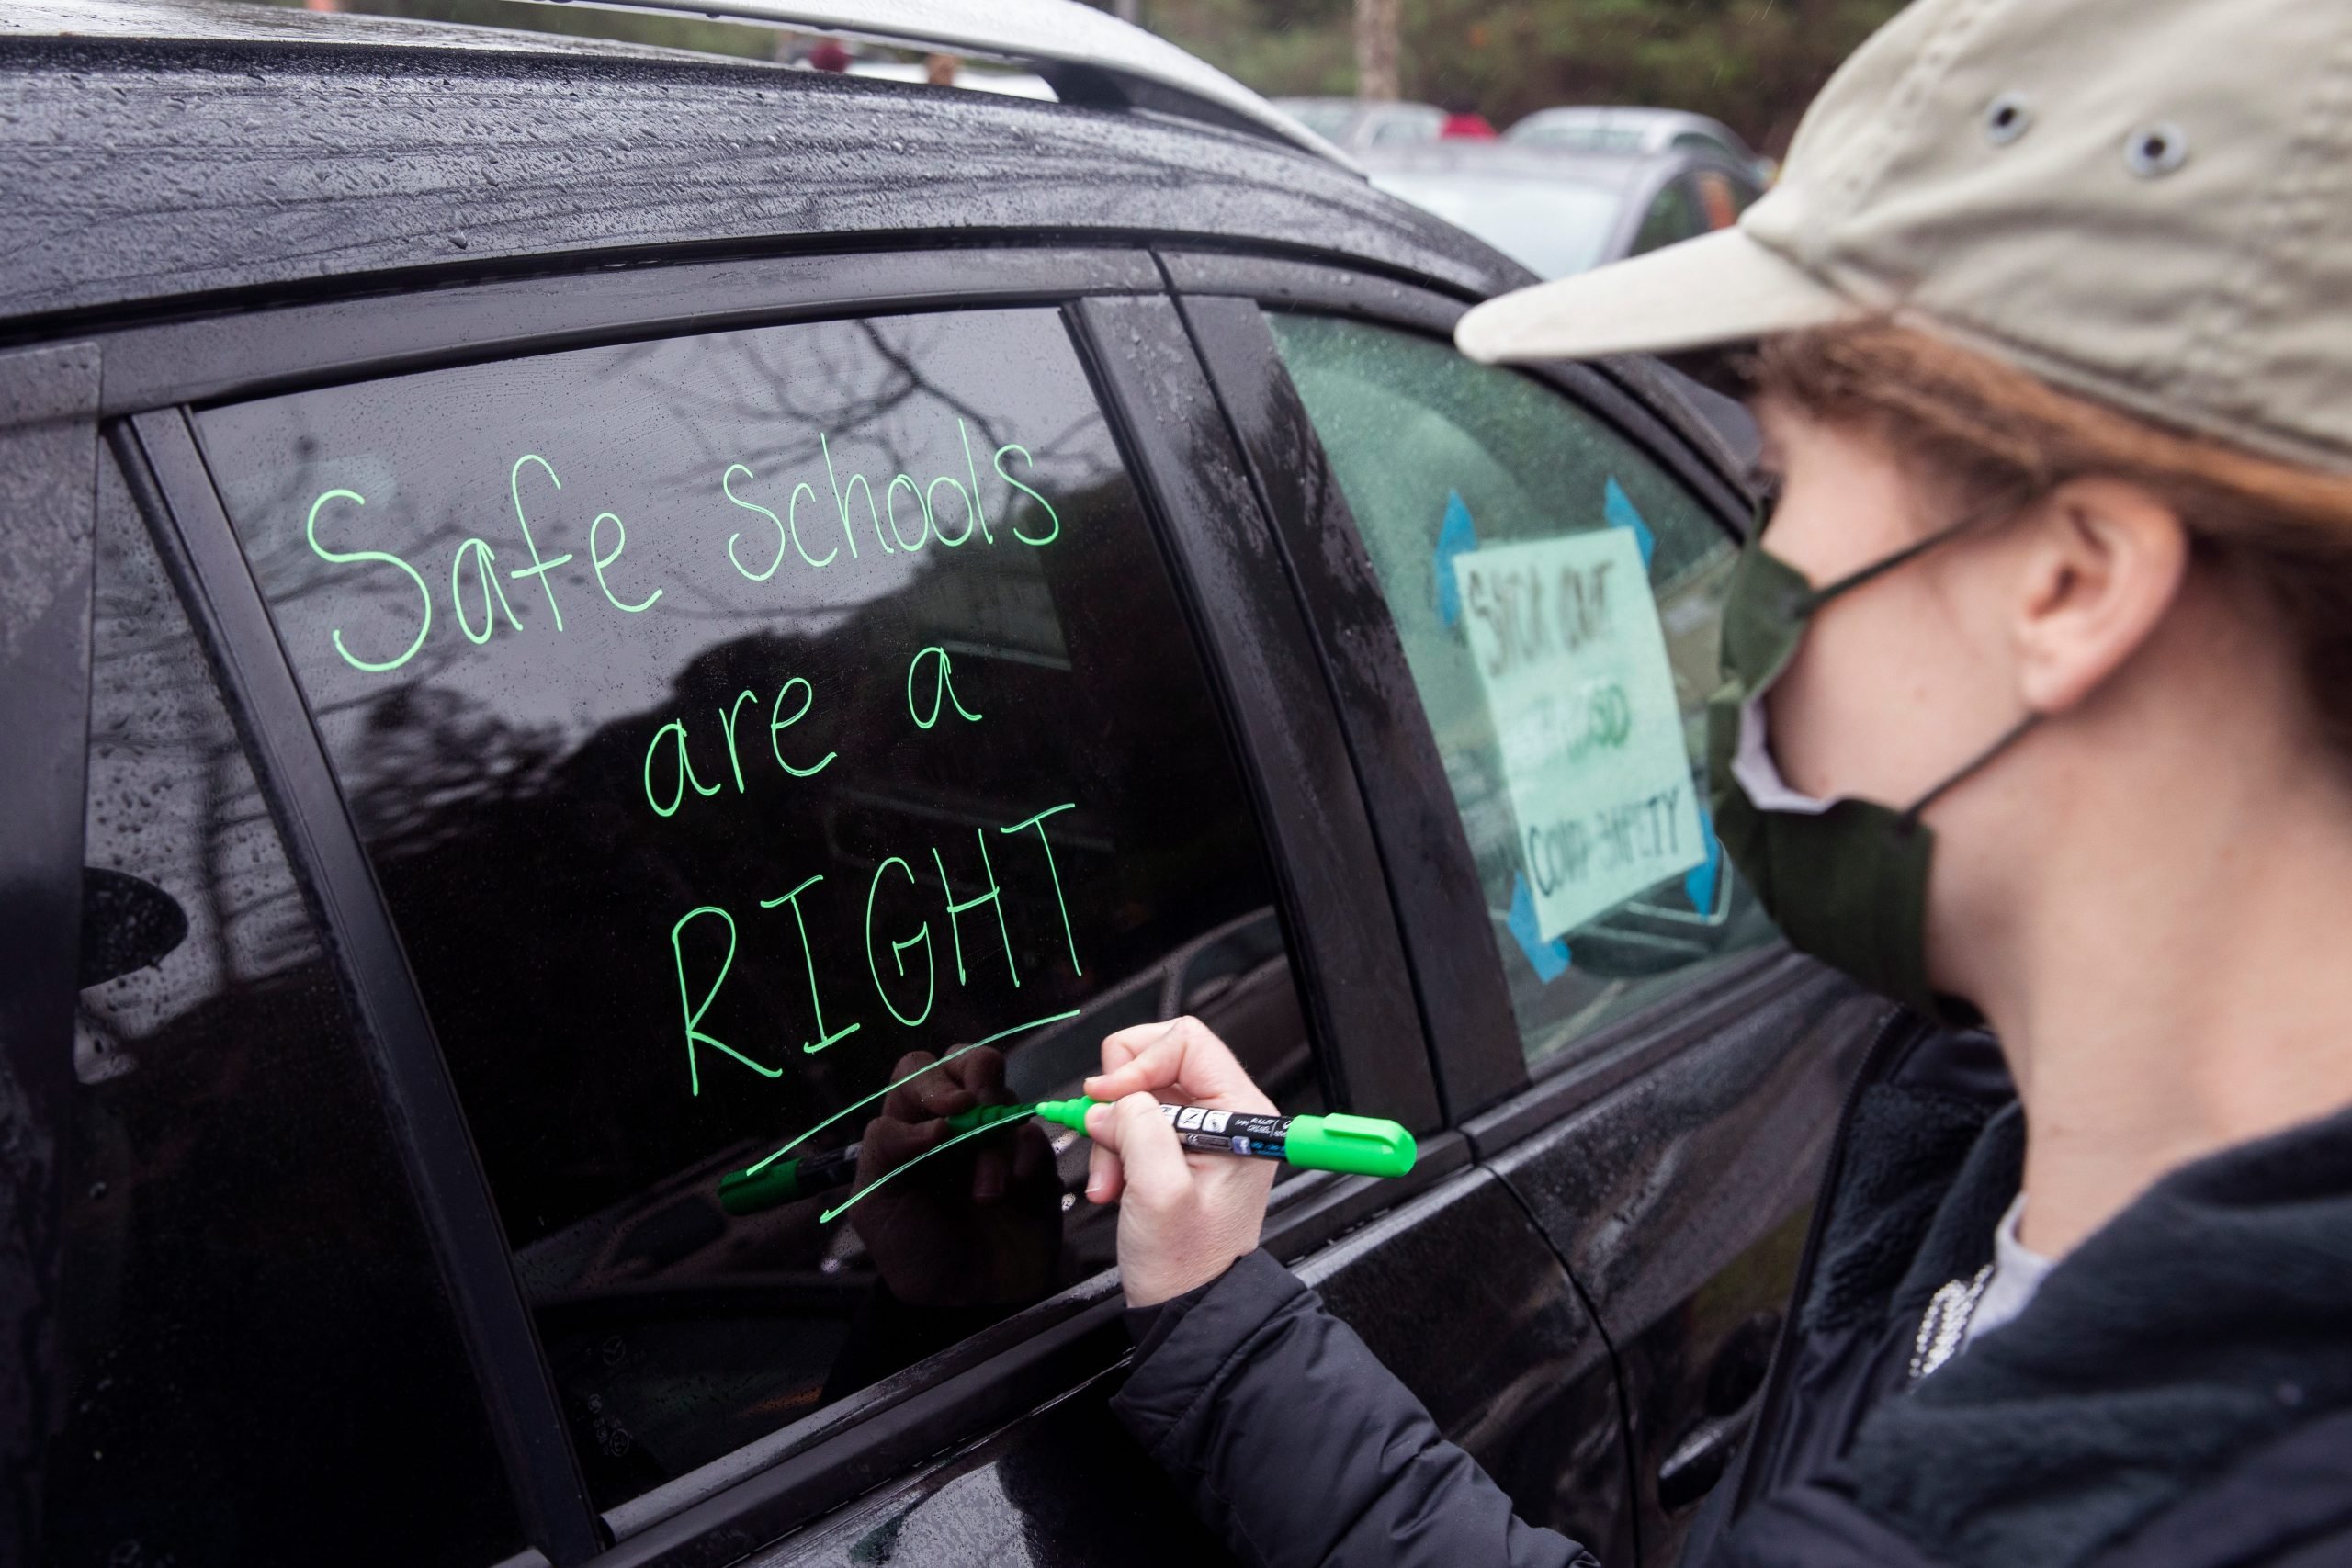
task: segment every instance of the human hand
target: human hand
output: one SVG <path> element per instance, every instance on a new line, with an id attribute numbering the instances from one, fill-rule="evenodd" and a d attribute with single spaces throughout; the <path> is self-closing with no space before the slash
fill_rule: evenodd
<path id="1" fill-rule="evenodd" d="M 1155 1305 L 1215 1279 L 1257 1246 L 1274 1171 L 1271 1161 L 1187 1152 L 1159 1110 L 1160 1100 L 1218 1110 L 1264 1114 L 1276 1111 L 1222 1041 L 1196 1019 L 1186 1017 L 1113 1032 L 1103 1043 L 1104 1072 L 1085 1081 L 1084 1093 L 1100 1103 L 1086 1117 L 1091 1147 L 1086 1196 L 1097 1204 L 1121 1201 L 1116 1247 L 1125 1298 L 1132 1306 Z"/>
<path id="2" fill-rule="evenodd" d="M 903 1303 L 928 1306 L 1002 1305 L 1036 1299 L 1051 1286 L 1060 1242 L 1060 1187 L 1047 1135 L 1033 1120 L 971 1140 L 967 1145 L 893 1179 L 850 1211 L 849 1219 L 892 1293 Z M 856 1184 L 862 1190 L 957 1134 L 944 1118 L 983 1104 L 1011 1104 L 1001 1053 L 982 1047 L 923 1073 L 934 1059 L 926 1052 L 910 1052 L 893 1067 L 893 1080 L 922 1073 L 891 1090 L 862 1135 Z"/>

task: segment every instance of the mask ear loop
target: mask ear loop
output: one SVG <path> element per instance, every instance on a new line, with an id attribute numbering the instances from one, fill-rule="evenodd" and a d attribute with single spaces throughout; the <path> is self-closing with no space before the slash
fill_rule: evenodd
<path id="1" fill-rule="evenodd" d="M 1901 814 L 1897 820 L 1897 830 L 1906 835 L 1917 829 L 1926 809 L 1948 792 L 1985 767 L 2041 721 L 2044 716 L 2035 712 L 2029 713 L 1975 757 L 1936 785 Z"/>
<path id="2" fill-rule="evenodd" d="M 1992 518 L 2014 514 L 2030 501 L 2030 496 L 2017 501 L 2002 500 L 1973 512 L 1904 548 L 1822 588 L 1809 592 L 1799 603 L 1799 615 L 1808 616 L 1828 601 L 1863 585 Z M 2043 716 L 2030 711 L 1984 750 L 1930 789 L 1897 818 L 1896 831 L 1906 835 L 1917 829 L 1925 810 L 1942 795 L 1988 765 L 2043 719 Z M 1749 543 L 1758 545 L 1772 511 L 1772 502 L 1758 498 L 1755 529 Z"/>
<path id="3" fill-rule="evenodd" d="M 1995 517 L 2015 514 L 2027 502 L 2004 500 L 1972 513 L 1905 547 L 1824 587 L 1811 591 L 1800 603 L 1799 614 L 1809 615 L 1832 599 L 1860 587 Z"/>

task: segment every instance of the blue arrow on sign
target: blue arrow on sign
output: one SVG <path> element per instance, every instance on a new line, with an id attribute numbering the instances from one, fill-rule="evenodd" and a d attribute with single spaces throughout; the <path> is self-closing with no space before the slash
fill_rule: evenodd
<path id="1" fill-rule="evenodd" d="M 1685 874 L 1683 885 L 1688 897 L 1695 909 L 1703 916 L 1712 912 L 1722 872 L 1723 850 L 1713 828 L 1711 814 L 1702 803 L 1697 808 L 1705 858 Z"/>
<path id="2" fill-rule="evenodd" d="M 1476 550 L 1479 543 L 1470 512 L 1457 491 L 1450 491 L 1434 556 L 1436 607 L 1442 624 L 1450 628 L 1458 623 L 1461 613 L 1459 589 L 1452 565 L 1455 556 Z"/>
<path id="3" fill-rule="evenodd" d="M 1631 528 L 1634 532 L 1645 570 L 1649 569 L 1656 547 L 1655 536 L 1615 477 L 1607 479 L 1604 498 L 1604 518 L 1609 526 Z"/>
<path id="4" fill-rule="evenodd" d="M 1522 874 L 1515 873 L 1512 901 L 1507 925 L 1542 982 L 1547 984 L 1567 971 L 1572 961 L 1568 944 L 1561 939 L 1544 940 L 1541 936 L 1531 889 Z"/>

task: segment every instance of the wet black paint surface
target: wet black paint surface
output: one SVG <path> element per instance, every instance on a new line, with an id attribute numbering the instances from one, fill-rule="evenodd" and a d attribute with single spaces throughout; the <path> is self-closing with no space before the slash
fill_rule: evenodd
<path id="1" fill-rule="evenodd" d="M 0 188 L 10 192 L 10 260 L 0 278 L 0 317 L 85 311 L 221 291 L 286 290 L 332 278 L 427 268 L 465 276 L 571 254 L 628 258 L 684 243 L 736 248 L 831 243 L 853 234 L 944 239 L 987 231 L 1059 237 L 1154 231 L 1347 254 L 1480 294 L 1520 280 L 1511 265 L 1331 164 L 1250 137 L 1126 114 L 744 65 L 350 45 L 12 39 L 0 33 L 0 75 L 9 79 L 0 126 Z"/>

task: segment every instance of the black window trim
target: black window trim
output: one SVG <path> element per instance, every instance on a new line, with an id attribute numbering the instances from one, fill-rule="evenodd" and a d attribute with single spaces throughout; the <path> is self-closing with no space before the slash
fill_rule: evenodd
<path id="1" fill-rule="evenodd" d="M 106 378 L 99 396 L 116 449 L 278 807 L 289 854 L 329 917 L 322 922 L 351 987 L 479 1375 L 530 1544 L 518 1562 L 639 1563 L 701 1562 L 719 1540 L 747 1550 L 1115 1364 L 1125 1348 L 1114 1275 L 1102 1274 L 698 1471 L 707 1485 L 664 1488 L 659 1512 L 625 1506 L 598 1514 L 590 1504 L 478 1158 L 403 953 L 321 741 L 211 479 L 191 409 L 307 387 L 571 347 L 814 319 L 1033 304 L 1061 306 L 1189 605 L 1197 646 L 1214 671 L 1238 651 L 1211 639 L 1237 635 L 1232 615 L 1202 615 L 1188 576 L 1210 558 L 1172 540 L 1165 487 L 1177 450 L 1126 429 L 1142 409 L 1134 378 L 1104 374 L 1098 338 L 1079 324 L 1107 296 L 1138 296 L 1175 315 L 1148 250 L 1006 244 L 676 264 L 392 293 L 127 328 L 104 335 Z M 1434 1134 L 1442 1118 L 1419 1040 L 1363 1026 L 1363 998 L 1403 985 L 1397 964 L 1329 942 L 1318 971 L 1298 978 L 1332 1086 Z M 1311 1174 L 1286 1184 L 1266 1226 L 1267 1246 L 1293 1259 L 1470 1163 L 1466 1139 L 1438 1133 L 1411 1179 L 1390 1182 Z M 1278 886 L 1288 885 L 1293 851 L 1324 856 L 1323 886 L 1373 864 L 1368 830 L 1316 851 L 1276 830 L 1267 802 L 1255 798 Z M 1293 705 L 1289 722 L 1336 753 L 1338 718 Z M 1257 581 L 1276 618 L 1297 614 L 1286 585 Z M 1328 986 L 1359 1021 L 1336 1026 L 1318 996 Z M 1352 794 L 1316 802 L 1321 812 L 1363 818 Z M 1251 498 L 1234 519 L 1265 528 Z M 1305 778 L 1285 776 L 1293 818 Z M 1180 327 L 1170 339 L 1201 377 Z M 1227 477 L 1249 498 L 1236 457 Z"/>
<path id="2" fill-rule="evenodd" d="M 13 1278 L 1 1324 L 8 1348 L 0 1368 L 0 1477 L 15 1501 L 0 1559 L 36 1561 L 48 1442 L 69 1393 L 59 1352 L 63 1210 L 74 1177 L 74 1042 L 85 863 L 86 750 L 92 664 L 97 467 L 102 460 L 96 412 L 101 359 L 87 343 L 71 342 L 0 354 L 0 488 L 17 516 L 46 524 L 17 534 L 6 569 L 17 614 L 36 613 L 0 646 L 0 721 L 9 740 L 0 751 L 0 800 L 7 801 L 7 831 L 0 837 L 0 939 L 9 958 L 0 968 L 0 1071 L 9 1075 L 11 1143 L 3 1197 L 7 1235 L 0 1264 Z"/>
<path id="3" fill-rule="evenodd" d="M 206 405 L 337 383 L 588 346 L 826 318 L 1058 302 L 1089 294 L 1156 291 L 1164 287 L 1147 253 L 1139 249 L 995 243 L 961 248 L 901 248 L 597 267 L 547 276 L 368 291 L 330 300 L 128 327 L 95 337 L 106 353 L 100 413 L 125 416 L 172 404 Z"/>
<path id="4" fill-rule="evenodd" d="M 1461 931 L 1487 928 L 1485 895 L 1393 621 L 1321 445 L 1278 355 L 1263 312 L 1293 310 L 1361 320 L 1449 343 L 1464 301 L 1402 283 L 1311 263 L 1218 253 L 1161 251 L 1164 265 L 1284 546 L 1283 560 L 1315 631 L 1317 649 L 1354 753 L 1377 759 L 1358 779 L 1376 829 L 1421 999 L 1433 1073 L 1447 1101 L 1449 1124 L 1464 1128 L 1479 1158 L 1599 1096 L 1700 1037 L 1725 1004 L 1811 972 L 1777 943 L 1735 959 L 1703 980 L 1598 1030 L 1576 1049 L 1531 1070 L 1523 1056 L 1500 967 Z M 1693 411 L 1677 426 L 1643 400 L 1666 396 L 1669 383 L 1653 360 L 1528 367 L 1527 372 L 1628 440 L 1699 497 L 1731 539 L 1741 539 L 1748 503 L 1723 446 Z M 1310 433 L 1305 444 L 1275 446 L 1285 424 Z M 1399 692 L 1410 697 L 1400 716 L 1393 705 Z"/>
<path id="5" fill-rule="evenodd" d="M 153 525 L 160 555 L 216 668 L 292 863 L 318 911 L 389 1111 L 395 1139 L 474 1366 L 492 1434 L 505 1462 L 526 1542 L 559 1565 L 584 1561 L 603 1544 L 474 1147 L 401 945 L 326 755 L 183 410 L 169 408 L 112 426 L 124 474 Z"/>
<path id="6" fill-rule="evenodd" d="M 1458 933 L 1487 923 L 1486 899 L 1386 604 L 1306 412 L 1280 362 L 1264 312 L 1255 300 L 1242 296 L 1193 294 L 1179 300 L 1185 322 L 1242 450 L 1260 504 L 1270 517 L 1285 573 L 1299 592 L 1330 703 L 1348 716 L 1342 728 L 1357 783 L 1376 829 L 1374 840 L 1392 904 L 1419 913 L 1399 919 L 1415 1001 L 1449 1122 L 1525 1083 L 1525 1074 L 1495 1074 L 1495 1055 L 1471 1043 L 1517 1038 L 1509 1000 L 1491 963 Z"/>
<path id="7" fill-rule="evenodd" d="M 1280 552 L 1172 299 L 1159 293 L 1076 300 L 1068 314 L 1146 501 L 1227 717 L 1267 844 L 1312 1036 L 1321 1043 L 1326 1081 L 1335 1103 L 1398 1120 L 1418 1134 L 1437 1130 L 1443 1119 L 1404 963 L 1404 951 L 1365 807 L 1304 616 L 1277 562 Z"/>

